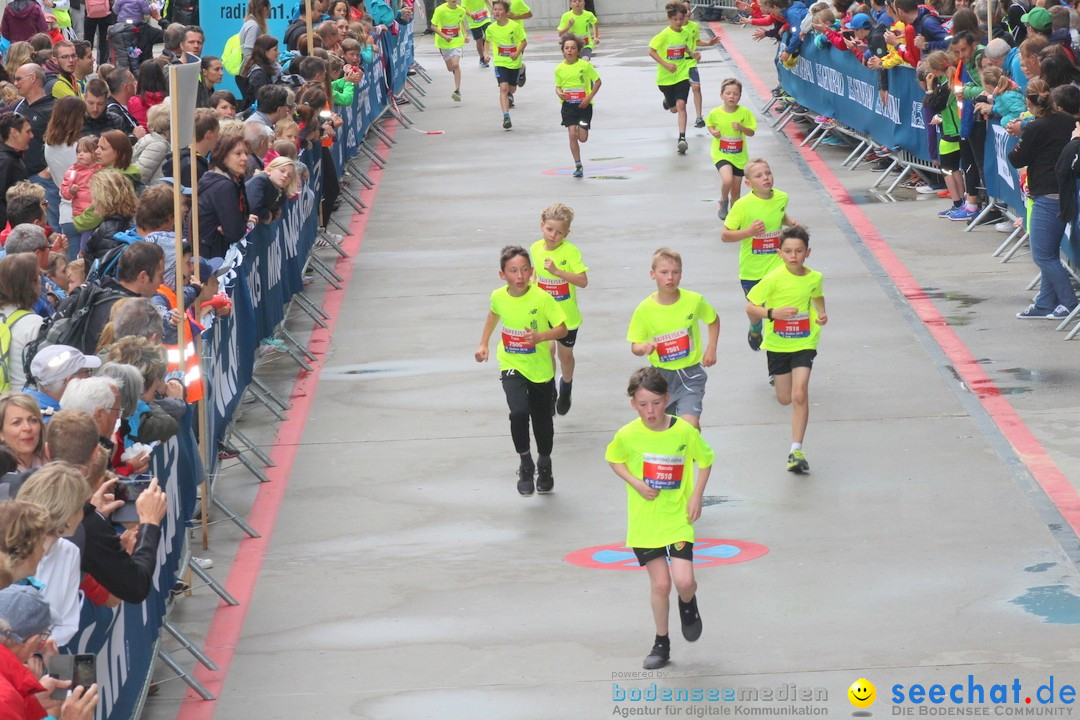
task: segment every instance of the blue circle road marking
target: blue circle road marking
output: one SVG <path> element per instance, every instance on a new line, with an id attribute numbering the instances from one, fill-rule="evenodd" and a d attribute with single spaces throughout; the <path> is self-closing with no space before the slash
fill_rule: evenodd
<path id="1" fill-rule="evenodd" d="M 767 553 L 769 548 L 760 544 L 746 541 L 730 539 L 700 538 L 694 544 L 694 567 L 709 567 L 747 562 L 758 558 Z M 572 564 L 587 568 L 613 570 L 636 570 L 641 568 L 633 551 L 623 544 L 614 543 L 580 549 L 565 556 L 564 560 Z"/>

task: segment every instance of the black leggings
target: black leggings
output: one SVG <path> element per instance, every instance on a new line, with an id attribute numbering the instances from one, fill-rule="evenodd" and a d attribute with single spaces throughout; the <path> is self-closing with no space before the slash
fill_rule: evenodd
<path id="1" fill-rule="evenodd" d="M 515 370 L 508 370 L 501 373 L 502 384 L 510 412 L 511 433 L 516 451 L 521 455 L 530 451 L 529 423 L 531 418 L 539 456 L 549 456 L 552 452 L 554 432 L 552 414 L 554 387 L 554 379 L 541 383 L 534 383 Z"/>
<path id="2" fill-rule="evenodd" d="M 321 207 L 321 226 L 325 228 L 328 224 L 336 202 L 340 193 L 340 185 L 335 163 L 328 147 L 322 147 L 323 197 Z"/>
<path id="3" fill-rule="evenodd" d="M 111 14 L 103 18 L 94 18 L 86 17 L 84 28 L 85 40 L 93 46 L 95 33 L 98 35 L 97 56 L 99 65 L 104 63 L 109 62 L 110 48 L 107 33 L 108 27 L 116 22 L 114 15 Z"/>
<path id="4" fill-rule="evenodd" d="M 961 168 L 964 174 L 965 184 L 965 194 L 975 196 L 981 196 L 985 193 L 979 188 L 985 188 L 982 176 L 983 151 L 986 137 L 986 123 L 975 122 L 969 137 L 961 140 Z"/>

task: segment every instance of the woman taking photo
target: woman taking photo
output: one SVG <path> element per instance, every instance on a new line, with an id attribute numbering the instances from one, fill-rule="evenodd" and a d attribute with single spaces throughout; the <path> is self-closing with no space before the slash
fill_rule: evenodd
<path id="1" fill-rule="evenodd" d="M 224 257 L 229 247 L 243 238 L 247 231 L 247 224 L 257 222 L 258 218 L 250 214 L 246 197 L 244 183 L 249 150 L 242 136 L 228 136 L 219 139 L 211 155 L 209 171 L 203 174 L 198 183 L 198 208 L 202 255 L 207 258 Z"/>
<path id="2" fill-rule="evenodd" d="M 1062 320 L 1077 306 L 1077 297 L 1072 287 L 1069 274 L 1061 263 L 1060 252 L 1067 222 L 1059 217 L 1059 188 L 1055 165 L 1069 141 L 1077 120 L 1057 109 L 1052 102 L 1048 84 L 1041 77 L 1030 79 L 1025 92 L 1027 108 L 1035 118 L 1022 129 L 1019 141 L 1009 154 L 1009 162 L 1016 168 L 1027 167 L 1028 193 L 1032 201 L 1029 225 L 1029 243 L 1033 260 L 1041 272 L 1039 292 L 1028 309 L 1016 314 L 1020 319 L 1041 318 Z"/>
<path id="3" fill-rule="evenodd" d="M 45 147 L 45 158 L 50 175 L 58 188 L 62 186 L 65 173 L 77 162 L 76 146 L 82 133 L 86 109 L 84 101 L 73 95 L 56 100 L 44 137 Z M 76 259 L 79 249 L 79 243 L 74 241 L 79 236 L 73 224 L 72 203 L 61 195 L 59 214 L 62 233 L 69 238 L 68 259 Z"/>

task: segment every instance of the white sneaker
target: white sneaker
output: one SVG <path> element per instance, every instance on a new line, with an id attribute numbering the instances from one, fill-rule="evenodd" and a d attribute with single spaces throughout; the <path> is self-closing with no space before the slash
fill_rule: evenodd
<path id="1" fill-rule="evenodd" d="M 917 193 L 927 195 L 936 194 L 939 190 L 928 183 L 923 184 L 918 186 L 915 189 Z"/>
<path id="2" fill-rule="evenodd" d="M 1015 228 L 1013 222 L 1008 220 L 1004 220 L 999 222 L 994 225 L 994 229 L 998 232 L 1003 233 L 1011 233 Z"/>
<path id="3" fill-rule="evenodd" d="M 192 556 L 191 555 L 190 562 L 205 570 L 212 569 L 214 565 L 213 560 L 209 558 L 203 558 Z"/>

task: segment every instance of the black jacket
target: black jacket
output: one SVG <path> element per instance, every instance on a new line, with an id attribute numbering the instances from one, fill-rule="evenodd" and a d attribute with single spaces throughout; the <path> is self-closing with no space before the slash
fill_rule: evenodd
<path id="1" fill-rule="evenodd" d="M 252 177 L 246 184 L 246 192 L 250 213 L 256 214 L 262 223 L 272 219 L 275 214 L 280 210 L 286 199 L 283 191 L 273 184 L 267 174 L 263 173 Z"/>
<path id="2" fill-rule="evenodd" d="M 112 249 L 118 245 L 114 238 L 115 233 L 128 231 L 132 226 L 131 219 L 121 216 L 109 216 L 102 220 L 101 224 L 94 229 L 87 243 L 85 254 L 89 270 L 95 260 L 101 259 Z"/>
<path id="3" fill-rule="evenodd" d="M 199 223 L 202 249 L 205 257 L 224 257 L 228 247 L 242 239 L 246 233 L 249 212 L 244 185 L 236 180 L 217 170 L 207 172 L 200 180 L 198 187 L 199 197 L 198 201 Z"/>
<path id="4" fill-rule="evenodd" d="M 134 129 L 138 126 L 138 122 L 131 114 L 126 107 L 114 98 L 110 96 L 107 103 L 106 113 L 117 128 L 128 134 L 133 146 L 137 140 L 133 135 Z"/>
<path id="5" fill-rule="evenodd" d="M 47 95 L 28 105 L 23 99 L 14 107 L 14 112 L 26 118 L 30 125 L 33 132 L 33 137 L 27 150 L 24 155 L 24 161 L 27 172 L 31 175 L 38 174 L 47 167 L 44 155 L 44 136 L 53 108 L 55 100 L 51 95 Z"/>
<path id="6" fill-rule="evenodd" d="M 1028 195 L 1034 197 L 1059 193 L 1059 185 L 1055 167 L 1065 148 L 1071 140 L 1071 134 L 1076 122 L 1072 116 L 1062 112 L 1052 112 L 1034 119 L 1024 127 L 1018 142 L 1008 156 L 1009 161 L 1015 168 L 1028 167 Z"/>
<path id="7" fill-rule="evenodd" d="M 120 545 L 119 537 L 109 521 L 100 515 L 92 505 L 88 504 L 84 507 L 85 515 L 82 523 L 81 570 L 90 574 L 108 591 L 125 602 L 140 603 L 150 594 L 157 565 L 156 558 L 161 535 L 160 526 L 144 524 L 139 526 L 134 553 L 129 556 Z"/>
<path id="8" fill-rule="evenodd" d="M 296 51 L 300 36 L 307 32 L 307 27 L 305 17 L 298 17 L 289 24 L 285 32 L 284 39 L 287 49 L 292 51 Z"/>
<path id="9" fill-rule="evenodd" d="M 12 148 L 5 143 L 0 143 L 0 227 L 6 226 L 7 222 L 6 191 L 18 182 L 28 179 L 28 174 L 23 159 L 23 153 Z"/>
<path id="10" fill-rule="evenodd" d="M 189 187 L 191 166 L 190 148 L 182 148 L 180 154 L 180 166 L 181 184 Z M 202 177 L 209 169 L 209 162 L 205 157 L 197 155 L 196 176 L 196 184 Z M 161 169 L 163 177 L 171 178 L 173 174 L 173 156 L 171 152 L 166 155 Z"/>
<path id="11" fill-rule="evenodd" d="M 87 114 L 84 117 L 83 129 L 81 134 L 84 137 L 92 135 L 99 136 L 109 130 L 118 130 L 122 129 L 116 119 L 107 112 L 103 112 L 98 118 L 94 118 Z"/>

